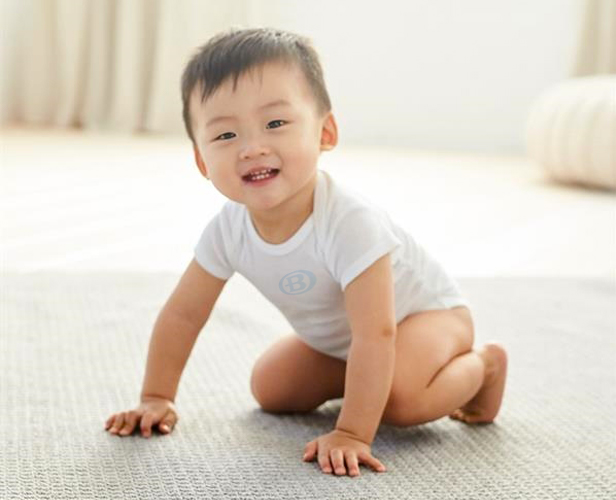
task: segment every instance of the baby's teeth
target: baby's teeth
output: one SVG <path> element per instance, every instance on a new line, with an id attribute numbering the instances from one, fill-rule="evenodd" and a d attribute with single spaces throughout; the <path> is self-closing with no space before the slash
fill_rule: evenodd
<path id="1" fill-rule="evenodd" d="M 252 176 L 251 175 L 251 180 L 261 180 L 265 178 L 270 177 L 273 173 L 273 171 L 270 171 L 265 173 Z"/>

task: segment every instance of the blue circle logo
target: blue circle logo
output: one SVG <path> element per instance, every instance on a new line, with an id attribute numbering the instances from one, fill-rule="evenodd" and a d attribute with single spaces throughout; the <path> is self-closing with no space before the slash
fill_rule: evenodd
<path id="1" fill-rule="evenodd" d="M 316 282 L 316 277 L 312 272 L 304 270 L 299 270 L 287 274 L 279 281 L 279 289 L 284 293 L 290 295 L 297 295 L 302 294 L 312 289 Z"/>

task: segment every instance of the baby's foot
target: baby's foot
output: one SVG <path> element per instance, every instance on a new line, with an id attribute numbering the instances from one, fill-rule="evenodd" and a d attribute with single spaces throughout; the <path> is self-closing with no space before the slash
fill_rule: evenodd
<path id="1" fill-rule="evenodd" d="M 477 394 L 465 405 L 461 408 L 454 411 L 449 418 L 460 420 L 466 423 L 488 423 L 492 422 L 498 413 L 500 408 L 504 390 L 507 370 L 507 355 L 505 350 L 501 345 L 494 343 L 489 343 L 477 352 L 484 361 L 486 367 L 483 384 Z"/>

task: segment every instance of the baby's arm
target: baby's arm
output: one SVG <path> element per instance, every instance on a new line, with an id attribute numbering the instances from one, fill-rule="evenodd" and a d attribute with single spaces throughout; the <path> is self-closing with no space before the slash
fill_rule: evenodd
<path id="1" fill-rule="evenodd" d="M 130 435 L 140 419 L 142 420 L 141 430 L 144 435 L 150 434 L 152 424 L 158 423 L 164 416 L 164 409 L 167 408 L 175 413 L 173 405 L 182 372 L 200 331 L 205 324 L 226 282 L 208 273 L 193 258 L 172 294 L 157 317 L 150 342 L 145 376 L 141 393 L 141 403 L 136 410 L 112 415 L 106 422 L 106 428 L 110 426 L 109 432 L 115 433 L 121 430 Z"/>
<path id="2" fill-rule="evenodd" d="M 386 471 L 385 466 L 371 454 L 371 445 L 382 417 L 391 389 L 394 375 L 396 330 L 393 281 L 390 256 L 386 254 L 355 278 L 345 289 L 345 305 L 352 333 L 352 340 L 347 359 L 343 404 L 334 431 L 310 441 L 305 448 L 304 460 L 311 461 L 316 457 L 323 471 L 328 473 L 333 470 L 337 474 L 346 474 L 345 462 L 351 476 L 359 475 L 358 462 L 368 464 L 378 471 Z"/>
<path id="3" fill-rule="evenodd" d="M 394 291 L 391 261 L 389 253 L 378 260 L 348 285 L 345 291 L 345 305 L 352 333 L 352 342 L 348 353 L 343 405 L 337 422 L 336 427 L 356 435 L 366 442 L 371 443 L 379 425 L 393 382 L 395 358 L 395 345 L 396 331 Z"/>

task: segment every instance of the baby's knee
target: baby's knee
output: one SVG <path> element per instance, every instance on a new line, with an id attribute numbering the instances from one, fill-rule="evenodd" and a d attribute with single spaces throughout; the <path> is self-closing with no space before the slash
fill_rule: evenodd
<path id="1" fill-rule="evenodd" d="M 289 411 L 289 392 L 285 385 L 284 381 L 280 381 L 274 380 L 270 373 L 260 369 L 256 364 L 254 369 L 253 369 L 250 382 L 251 392 L 256 401 L 263 410 L 269 412 L 280 412 Z"/>
<path id="2" fill-rule="evenodd" d="M 268 405 L 270 397 L 270 390 L 267 381 L 264 376 L 260 371 L 257 363 L 253 368 L 250 380 L 250 387 L 252 395 L 262 408 Z"/>
<path id="3" fill-rule="evenodd" d="M 425 391 L 420 391 L 416 393 L 403 388 L 394 384 L 391 391 L 383 413 L 381 422 L 385 424 L 402 427 L 406 427 L 419 424 L 426 421 L 426 416 L 429 412 L 428 400 L 425 396 Z"/>

